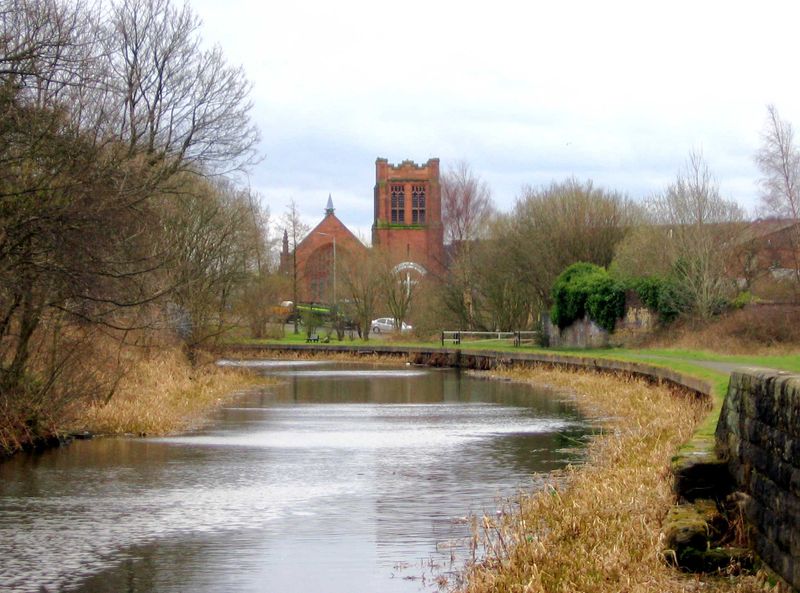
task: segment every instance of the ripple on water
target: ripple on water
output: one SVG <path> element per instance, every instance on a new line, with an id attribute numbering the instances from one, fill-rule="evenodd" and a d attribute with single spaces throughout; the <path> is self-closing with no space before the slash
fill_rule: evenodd
<path id="1" fill-rule="evenodd" d="M 218 366 L 240 367 L 253 368 L 263 368 L 267 369 L 274 368 L 289 368 L 315 366 L 330 364 L 330 362 L 321 360 L 242 360 L 222 359 L 217 361 Z"/>
<path id="2" fill-rule="evenodd" d="M 381 369 L 355 370 L 343 370 L 327 369 L 325 370 L 318 370 L 280 371 L 273 373 L 269 373 L 273 376 L 282 376 L 337 379 L 338 378 L 364 378 L 368 379 L 373 378 L 410 378 L 423 377 L 427 376 L 429 372 L 424 370 L 408 369 Z"/>
<path id="3" fill-rule="evenodd" d="M 401 591 L 402 579 L 386 582 L 396 560 L 419 564 L 420 556 L 450 552 L 468 532 L 465 522 L 451 519 L 493 504 L 497 494 L 511 495 L 520 484 L 529 483 L 531 472 L 548 471 L 570 441 L 553 436 L 584 426 L 549 399 L 536 409 L 526 404 L 530 395 L 507 397 L 508 384 L 480 383 L 442 371 L 337 367 L 323 361 L 230 361 L 231 365 L 261 368 L 307 379 L 318 399 L 298 404 L 281 396 L 244 398 L 214 425 L 194 434 L 160 439 L 82 442 L 0 475 L 0 591 L 28 592 L 76 590 L 91 575 L 124 574 L 124 565 L 147 547 L 149 561 L 171 585 L 158 584 L 141 591 L 221 591 L 231 575 L 240 575 L 249 591 L 292 590 L 294 573 L 312 563 L 321 581 L 305 591 L 352 592 L 354 582 L 376 583 L 359 590 Z M 334 388 L 343 389 L 336 379 L 354 377 L 368 382 L 375 378 L 396 378 L 410 385 L 401 402 L 359 401 L 343 403 Z M 192 558 L 198 536 L 210 545 L 178 573 L 167 550 Z M 260 567 L 257 580 L 245 581 L 248 561 Z M 375 400 L 386 399 L 381 382 L 376 381 Z M 292 382 L 282 381 L 270 389 L 290 391 Z M 201 575 L 205 586 L 193 588 L 191 577 Z M 424 390 L 440 389 L 440 399 L 423 394 Z M 447 378 L 450 391 L 442 391 L 442 378 Z M 428 373 L 430 385 L 418 379 Z"/>
<path id="4" fill-rule="evenodd" d="M 99 572 L 119 562 L 124 556 L 121 550 L 176 535 L 262 529 L 267 523 L 295 513 L 316 498 L 346 496 L 354 487 L 345 483 L 321 486 L 268 484 L 260 482 L 247 485 L 167 489 L 124 495 L 106 492 L 99 496 L 73 496 L 41 500 L 22 498 L 3 501 L 0 537 L 0 590 L 31 593 L 47 590 L 61 590 L 65 584 Z M 26 523 L 26 528 L 20 529 L 20 523 Z"/>

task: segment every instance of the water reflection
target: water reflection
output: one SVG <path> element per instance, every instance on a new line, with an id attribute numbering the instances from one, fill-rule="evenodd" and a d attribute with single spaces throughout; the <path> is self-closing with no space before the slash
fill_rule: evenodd
<path id="1" fill-rule="evenodd" d="M 454 544 L 468 536 L 462 517 L 494 508 L 496 498 L 534 484 L 534 474 L 561 466 L 574 456 L 571 449 L 587 430 L 575 413 L 555 395 L 508 383 L 481 380 L 454 372 L 322 365 L 287 374 L 284 362 L 256 365 L 281 378 L 281 385 L 250 393 L 220 412 L 217 423 L 202 432 L 164 439 L 79 442 L 66 449 L 15 459 L 0 467 L 0 590 L 29 591 L 154 591 L 418 591 L 422 583 L 404 577 L 421 575 L 420 562 L 447 560 Z"/>

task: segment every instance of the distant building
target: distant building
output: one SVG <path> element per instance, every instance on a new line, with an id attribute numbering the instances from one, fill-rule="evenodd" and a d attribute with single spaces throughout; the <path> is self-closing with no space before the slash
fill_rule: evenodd
<path id="1" fill-rule="evenodd" d="M 752 289 L 764 278 L 792 283 L 797 283 L 796 271 L 800 269 L 800 224 L 790 219 L 758 219 L 747 224 L 740 236 L 737 244 L 733 251 L 733 272 L 742 288 Z"/>
<path id="2" fill-rule="evenodd" d="M 372 228 L 373 248 L 387 250 L 391 264 L 403 274 L 405 282 L 416 282 L 419 276 L 431 273 L 438 276 L 444 271 L 443 229 L 441 219 L 441 199 L 439 181 L 439 159 L 431 159 L 422 166 L 407 160 L 396 166 L 379 157 L 376 161 L 376 182 L 374 190 L 374 220 Z M 297 244 L 296 255 L 299 301 L 328 303 L 343 298 L 342 283 L 339 279 L 338 295 L 334 295 L 335 278 L 346 272 L 341 268 L 346 260 L 344 253 L 367 249 L 335 214 L 333 200 L 329 194 L 324 219 Z M 291 275 L 293 258 L 289 246 L 288 236 L 285 231 L 280 260 L 280 270 Z M 334 275 L 334 262 L 341 267 Z"/>
<path id="3" fill-rule="evenodd" d="M 296 261 L 298 280 L 298 296 L 300 302 L 331 303 L 338 299 L 335 293 L 335 263 L 341 264 L 344 260 L 344 254 L 348 252 L 354 253 L 358 250 L 368 249 L 358 239 L 336 216 L 331 196 L 329 195 L 324 217 L 321 222 L 310 231 L 296 247 Z M 292 274 L 292 254 L 289 250 L 288 237 L 285 231 L 281 255 L 281 271 L 286 274 Z"/>
<path id="4" fill-rule="evenodd" d="M 386 159 L 378 158 L 376 162 L 376 183 L 374 191 L 374 221 L 372 229 L 373 246 L 387 250 L 394 264 L 413 269 L 418 266 L 427 271 L 439 275 L 444 269 L 444 256 L 440 182 L 439 175 L 439 158 L 429 159 L 423 166 L 407 160 L 396 166 L 389 163 Z"/>

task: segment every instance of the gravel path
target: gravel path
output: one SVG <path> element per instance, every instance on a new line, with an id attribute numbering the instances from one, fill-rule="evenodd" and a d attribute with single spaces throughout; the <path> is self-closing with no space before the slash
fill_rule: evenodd
<path id="1" fill-rule="evenodd" d="M 741 363 L 701 360 L 686 358 L 679 358 L 645 354 L 637 355 L 640 359 L 672 361 L 678 361 L 692 364 L 720 372 L 729 373 L 736 369 L 745 367 L 762 370 L 775 370 L 771 368 L 754 365 L 749 365 Z"/>

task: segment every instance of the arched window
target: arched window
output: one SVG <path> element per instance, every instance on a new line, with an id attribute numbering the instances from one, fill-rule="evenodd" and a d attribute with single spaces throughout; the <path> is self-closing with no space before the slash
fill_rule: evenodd
<path id="1" fill-rule="evenodd" d="M 414 185 L 412 188 L 412 224 L 425 224 L 426 212 L 425 213 L 426 203 L 426 189 L 424 185 Z"/>
<path id="2" fill-rule="evenodd" d="M 401 184 L 393 184 L 391 187 L 391 222 L 395 224 L 403 224 L 405 221 L 405 187 Z"/>

